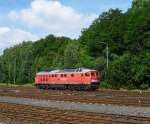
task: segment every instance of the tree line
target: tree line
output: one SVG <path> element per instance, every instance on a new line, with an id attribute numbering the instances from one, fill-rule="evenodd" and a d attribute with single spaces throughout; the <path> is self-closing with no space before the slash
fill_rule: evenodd
<path id="1" fill-rule="evenodd" d="M 127 12 L 123 13 L 120 9 L 111 9 L 107 12 L 103 12 L 90 26 L 89 28 L 82 30 L 81 35 L 78 39 L 72 39 L 65 37 L 58 37 L 51 35 L 48 36 L 35 42 L 30 41 L 19 44 L 11 48 L 5 49 L 4 52 L 0 57 L 0 82 L 7 83 L 11 83 L 24 84 L 33 82 L 36 72 L 41 71 L 47 71 L 55 69 L 62 68 L 83 67 L 96 69 L 102 74 L 103 78 L 103 82 L 101 83 L 101 87 L 110 88 L 115 88 L 142 89 L 146 89 L 150 88 L 150 23 L 150 0 L 134 0 L 131 8 L 129 8 Z M 106 45 L 108 45 L 109 51 L 109 65 L 107 69 Z"/>

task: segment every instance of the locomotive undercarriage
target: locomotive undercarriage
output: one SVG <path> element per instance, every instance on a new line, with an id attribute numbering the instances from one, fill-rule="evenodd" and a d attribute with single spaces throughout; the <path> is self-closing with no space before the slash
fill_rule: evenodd
<path id="1" fill-rule="evenodd" d="M 93 82 L 90 84 L 45 84 L 43 83 L 39 84 L 35 84 L 37 88 L 42 89 L 47 89 L 62 90 L 67 90 L 65 89 L 73 90 L 77 90 L 81 91 L 84 90 L 82 91 L 87 90 L 94 90 L 98 89 L 98 88 L 100 84 L 99 82 Z"/>

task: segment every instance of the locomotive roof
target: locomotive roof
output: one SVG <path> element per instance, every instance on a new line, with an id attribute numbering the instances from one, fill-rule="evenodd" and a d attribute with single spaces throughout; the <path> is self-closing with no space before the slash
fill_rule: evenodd
<path id="1" fill-rule="evenodd" d="M 63 74 L 76 73 L 84 73 L 92 71 L 97 71 L 92 69 L 79 68 L 77 69 L 69 69 L 59 70 L 55 70 L 47 72 L 40 72 L 36 74 L 39 75 L 43 75 L 56 74 Z"/>

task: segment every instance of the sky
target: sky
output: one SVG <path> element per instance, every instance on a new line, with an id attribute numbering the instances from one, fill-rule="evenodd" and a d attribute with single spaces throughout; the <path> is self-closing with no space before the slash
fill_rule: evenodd
<path id="1" fill-rule="evenodd" d="M 118 8 L 124 12 L 125 12 L 131 7 L 132 1 L 133 0 L 0 0 L 0 54 L 2 54 L 4 49 L 11 47 L 16 44 L 20 43 L 24 41 L 33 41 L 33 42 L 50 34 L 52 34 L 56 36 L 64 36 L 72 38 L 78 38 L 80 35 L 83 28 L 88 28 L 91 24 L 102 12 L 107 11 L 112 8 L 113 9 Z"/>

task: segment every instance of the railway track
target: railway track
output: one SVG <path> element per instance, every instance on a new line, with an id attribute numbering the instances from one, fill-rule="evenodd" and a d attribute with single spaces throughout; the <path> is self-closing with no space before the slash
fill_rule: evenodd
<path id="1" fill-rule="evenodd" d="M 71 110 L 63 110 L 51 108 L 41 107 L 32 106 L 28 105 L 20 105 L 4 103 L 0 103 L 0 120 L 6 120 L 12 122 L 10 121 L 16 122 L 14 121 L 19 122 L 23 124 L 25 123 L 38 124 L 81 124 L 149 124 L 150 122 L 150 118 L 142 117 L 131 116 L 117 115 L 113 114 L 97 113 L 87 112 Z"/>
<path id="2" fill-rule="evenodd" d="M 0 88 L 0 96 L 6 96 L 19 97 L 30 98 L 43 99 L 50 100 L 65 101 L 76 102 L 87 103 L 91 103 L 96 104 L 94 103 L 101 104 L 107 104 L 118 105 L 135 106 L 139 106 L 150 107 L 150 92 L 142 92 L 124 91 L 105 90 L 94 91 L 94 92 L 75 91 L 57 91 L 51 90 L 47 91 L 43 90 L 39 90 L 35 88 L 14 87 L 5 87 L 7 86 Z"/>

